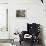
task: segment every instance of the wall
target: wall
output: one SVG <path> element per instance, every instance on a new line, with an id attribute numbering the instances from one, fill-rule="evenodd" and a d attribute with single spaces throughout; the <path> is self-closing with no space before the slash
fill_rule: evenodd
<path id="1" fill-rule="evenodd" d="M 8 3 L 8 0 L 0 0 L 0 3 Z"/>
<path id="2" fill-rule="evenodd" d="M 42 25 L 43 31 L 44 40 L 46 43 L 46 35 L 45 37 L 46 31 L 46 22 L 45 9 L 45 5 L 40 2 L 42 1 L 38 0 L 11 0 L 13 1 L 9 2 L 9 16 L 10 14 L 9 19 L 9 30 L 11 33 L 10 34 L 11 38 L 14 38 L 13 35 L 14 32 L 18 30 L 20 33 L 22 30 L 26 30 L 27 29 L 26 25 L 27 27 L 27 22 L 30 23 L 34 23 L 32 22 L 36 23 L 40 23 Z M 24 18 L 16 18 L 16 10 L 18 10 L 19 9 L 25 9 L 26 11 L 26 17 Z"/>

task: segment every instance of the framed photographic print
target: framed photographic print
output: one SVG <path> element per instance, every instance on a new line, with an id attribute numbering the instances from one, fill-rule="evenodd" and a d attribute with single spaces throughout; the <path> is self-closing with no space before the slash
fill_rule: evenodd
<path id="1" fill-rule="evenodd" d="M 16 10 L 16 17 L 25 17 L 25 10 Z"/>

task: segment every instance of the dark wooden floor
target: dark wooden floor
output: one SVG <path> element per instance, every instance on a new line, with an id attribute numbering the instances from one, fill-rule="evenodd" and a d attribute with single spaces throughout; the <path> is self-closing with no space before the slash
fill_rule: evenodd
<path id="1" fill-rule="evenodd" d="M 31 46 L 31 43 L 28 43 L 23 41 L 21 44 L 21 45 L 18 46 Z M 35 44 L 32 46 L 44 46 L 41 44 Z"/>

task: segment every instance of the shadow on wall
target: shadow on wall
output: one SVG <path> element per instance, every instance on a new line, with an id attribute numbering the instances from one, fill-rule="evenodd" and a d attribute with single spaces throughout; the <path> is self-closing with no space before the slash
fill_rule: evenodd
<path id="1" fill-rule="evenodd" d="M 42 45 L 45 46 L 44 43 L 43 31 L 43 27 L 44 26 L 40 25 L 40 38 L 42 41 Z"/>

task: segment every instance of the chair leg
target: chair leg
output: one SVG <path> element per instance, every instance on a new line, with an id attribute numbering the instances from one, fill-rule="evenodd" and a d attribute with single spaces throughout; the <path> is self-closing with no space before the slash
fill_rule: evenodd
<path id="1" fill-rule="evenodd" d="M 32 42 L 30 46 L 33 46 L 34 42 Z"/>
<path id="2" fill-rule="evenodd" d="M 31 45 L 29 46 L 33 46 L 34 42 L 32 38 L 31 43 Z"/>
<path id="3" fill-rule="evenodd" d="M 20 44 L 21 46 L 21 42 L 20 40 Z"/>

